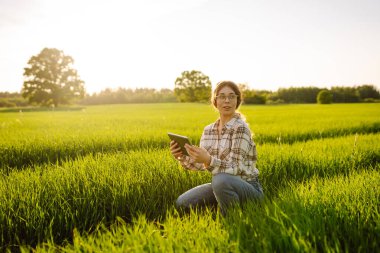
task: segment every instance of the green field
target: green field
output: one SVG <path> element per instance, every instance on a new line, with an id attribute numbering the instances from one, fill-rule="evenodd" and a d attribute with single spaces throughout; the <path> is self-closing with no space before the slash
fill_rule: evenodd
<path id="1" fill-rule="evenodd" d="M 198 143 L 204 126 L 216 120 L 218 114 L 209 104 L 142 104 L 134 105 L 91 106 L 80 110 L 39 111 L 19 112 L 0 111 L 0 170 L 2 174 L 0 184 L 0 249 L 29 251 L 31 247 L 40 252 L 289 252 L 373 252 L 380 249 L 380 104 L 287 105 L 275 106 L 242 106 L 241 110 L 253 131 L 259 157 L 257 165 L 260 171 L 260 179 L 266 195 L 265 201 L 259 205 L 255 203 L 233 209 L 224 217 L 210 210 L 195 211 L 189 215 L 178 213 L 173 206 L 177 196 L 192 187 L 210 181 L 211 177 L 207 172 L 196 173 L 183 170 L 170 155 L 167 132 L 175 132 L 190 136 L 194 143 Z"/>

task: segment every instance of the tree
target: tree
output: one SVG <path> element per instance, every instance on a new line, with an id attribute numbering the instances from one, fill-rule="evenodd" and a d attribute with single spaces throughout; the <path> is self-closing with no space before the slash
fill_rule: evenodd
<path id="1" fill-rule="evenodd" d="M 380 94 L 373 85 L 363 85 L 358 87 L 357 88 L 357 89 L 359 93 L 360 99 L 364 100 L 367 99 L 378 99 L 380 98 Z"/>
<path id="2" fill-rule="evenodd" d="M 336 87 L 331 87 L 330 91 L 331 91 L 333 98 L 333 102 L 336 103 L 355 103 L 360 101 L 359 91 L 356 88 L 352 87 L 344 87 L 334 86 Z"/>
<path id="3" fill-rule="evenodd" d="M 316 101 L 317 94 L 319 93 L 321 89 L 316 87 L 291 87 L 289 88 L 282 88 L 278 89 L 278 97 L 287 103 L 315 103 Z"/>
<path id="4" fill-rule="evenodd" d="M 332 94 L 327 90 L 323 90 L 319 92 L 317 96 L 317 100 L 318 104 L 331 104 L 332 102 Z"/>
<path id="5" fill-rule="evenodd" d="M 83 100 L 79 101 L 80 104 L 84 104 L 88 105 L 95 104 L 115 104 L 138 103 L 154 103 L 175 102 L 176 98 L 173 90 L 168 89 L 164 89 L 158 90 L 150 88 L 138 88 L 134 89 L 126 88 L 119 87 L 118 89 L 114 90 L 108 88 L 98 93 L 91 95 L 86 96 Z"/>
<path id="6" fill-rule="evenodd" d="M 191 70 L 193 71 L 186 71 L 182 72 L 181 76 L 176 79 L 174 92 L 177 98 L 181 102 L 195 102 L 200 101 L 198 102 L 208 101 L 210 97 L 211 93 L 211 82 L 208 76 L 204 75 L 201 71 Z"/>
<path id="7" fill-rule="evenodd" d="M 266 96 L 264 95 L 262 95 L 257 92 L 253 90 L 252 90 L 244 97 L 243 97 L 245 105 L 246 104 L 266 104 Z"/>
<path id="8" fill-rule="evenodd" d="M 72 68 L 73 58 L 69 56 L 64 55 L 63 51 L 53 48 L 45 48 L 36 56 L 32 56 L 28 62 L 28 66 L 24 70 L 24 80 L 22 92 L 22 96 L 28 99 L 30 103 L 34 103 L 45 106 L 52 105 L 57 106 L 60 104 L 69 104 L 74 98 L 83 98 L 85 93 L 84 82 L 80 79 L 76 70 Z"/>

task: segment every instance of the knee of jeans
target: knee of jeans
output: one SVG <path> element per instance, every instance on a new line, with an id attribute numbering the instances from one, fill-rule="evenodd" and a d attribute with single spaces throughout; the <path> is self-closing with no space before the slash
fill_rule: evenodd
<path id="1" fill-rule="evenodd" d="M 180 195 L 175 202 L 176 208 L 183 208 L 187 207 L 186 203 L 183 198 L 182 199 Z"/>
<path id="2" fill-rule="evenodd" d="M 212 181 L 212 187 L 214 192 L 220 192 L 228 188 L 229 184 L 229 175 L 223 173 L 219 173 L 219 174 L 213 176 Z"/>

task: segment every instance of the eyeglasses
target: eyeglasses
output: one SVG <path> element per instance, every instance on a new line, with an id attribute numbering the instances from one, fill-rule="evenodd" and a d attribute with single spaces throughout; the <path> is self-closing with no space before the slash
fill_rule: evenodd
<path id="1" fill-rule="evenodd" d="M 230 101 L 234 100 L 239 96 L 235 94 L 231 94 L 227 96 L 226 95 L 222 95 L 216 96 L 217 99 L 221 101 L 226 101 L 227 97 L 229 100 Z"/>

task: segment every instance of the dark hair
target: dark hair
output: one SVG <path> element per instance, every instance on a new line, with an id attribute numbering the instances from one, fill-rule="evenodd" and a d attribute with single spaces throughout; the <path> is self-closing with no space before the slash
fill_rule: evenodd
<path id="1" fill-rule="evenodd" d="M 222 88 L 226 87 L 226 86 L 231 88 L 235 93 L 238 96 L 237 99 L 236 109 L 241 105 L 242 101 L 242 94 L 239 88 L 234 82 L 230 81 L 221 81 L 217 83 L 216 87 L 213 92 L 211 97 L 211 101 L 215 108 L 217 107 L 217 104 L 216 97 Z"/>

